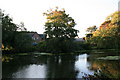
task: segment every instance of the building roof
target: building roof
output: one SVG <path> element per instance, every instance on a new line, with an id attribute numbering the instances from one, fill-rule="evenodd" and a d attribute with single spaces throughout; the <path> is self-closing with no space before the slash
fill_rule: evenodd
<path id="1" fill-rule="evenodd" d="M 26 34 L 29 35 L 31 38 L 35 33 L 36 32 L 31 32 Z"/>
<path id="2" fill-rule="evenodd" d="M 84 39 L 82 38 L 75 38 L 75 41 L 78 41 L 76 42 L 80 41 L 84 41 Z"/>
<path id="3" fill-rule="evenodd" d="M 34 34 L 38 34 L 40 37 L 41 38 L 45 38 L 45 34 L 39 34 L 36 32 L 19 32 L 22 33 L 29 35 L 27 36 L 33 37 Z"/>
<path id="4" fill-rule="evenodd" d="M 38 35 L 42 38 L 45 38 L 45 34 L 40 34 Z"/>

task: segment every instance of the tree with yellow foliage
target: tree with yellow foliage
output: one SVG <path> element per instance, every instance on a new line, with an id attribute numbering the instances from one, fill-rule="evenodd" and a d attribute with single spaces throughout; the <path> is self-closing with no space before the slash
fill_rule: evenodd
<path id="1" fill-rule="evenodd" d="M 116 49 L 120 48 L 119 45 L 120 47 L 120 41 L 119 43 L 120 39 L 120 18 L 119 14 L 120 16 L 120 11 L 117 11 L 111 14 L 111 15 L 106 18 L 105 23 L 104 21 L 102 25 L 101 23 L 101 25 L 98 30 L 97 30 L 93 33 L 93 37 L 91 39 L 91 43 L 95 43 L 96 44 L 98 48 L 116 48 Z"/>
<path id="2" fill-rule="evenodd" d="M 77 34 L 78 30 L 74 29 L 74 27 L 76 24 L 73 18 L 68 16 L 70 15 L 68 13 L 67 15 L 64 9 L 62 10 L 58 10 L 58 8 L 57 8 L 54 10 L 47 11 L 47 12 L 43 14 L 47 16 L 47 22 L 45 24 L 45 32 L 49 39 L 50 38 L 55 38 L 53 37 L 61 38 L 59 37 L 73 38 L 77 36 Z"/>
<path id="3" fill-rule="evenodd" d="M 52 10 L 49 10 L 45 13 L 44 14 L 47 18 L 47 22 L 45 24 L 45 32 L 43 32 L 47 35 L 47 39 L 46 43 L 47 41 L 48 52 L 57 52 L 55 53 L 62 52 L 71 52 L 69 51 L 73 50 L 73 46 L 72 42 L 73 44 L 73 39 L 77 36 L 78 30 L 74 29 L 74 27 L 76 24 L 73 18 L 68 15 L 70 14 L 66 14 L 65 10 L 63 9 L 64 10 L 59 10 L 57 7 L 55 10 L 51 9 Z"/>

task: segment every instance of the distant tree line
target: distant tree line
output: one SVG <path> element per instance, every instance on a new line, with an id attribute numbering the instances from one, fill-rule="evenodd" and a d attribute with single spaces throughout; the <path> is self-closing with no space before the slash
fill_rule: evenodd
<path id="1" fill-rule="evenodd" d="M 38 43 L 38 45 L 34 46 L 32 44 L 33 41 L 31 37 L 27 35 L 26 34 L 27 30 L 25 27 L 23 22 L 22 21 L 19 25 L 14 23 L 12 18 L 8 17 L 10 16 L 3 13 L 3 12 L 1 13 L 2 19 L 2 45 L 5 47 L 2 49 L 4 53 L 4 51 L 21 52 L 28 52 L 37 51 L 42 52 L 59 53 L 67 53 L 74 52 L 82 50 L 91 49 L 91 47 L 95 47 L 99 49 L 119 49 L 120 47 L 120 22 L 119 17 L 120 11 L 118 11 L 112 14 L 106 18 L 105 23 L 104 21 L 98 29 L 96 26 L 92 26 L 86 29 L 89 35 L 89 36 L 84 39 L 87 41 L 83 42 L 77 42 L 75 41 L 75 37 L 77 37 L 79 31 L 74 28 L 76 24 L 73 18 L 69 16 L 63 8 L 63 10 L 59 10 L 57 7 L 55 10 L 49 10 L 43 14 L 46 16 L 47 20 L 45 24 L 45 30 L 44 34 L 46 35 L 46 40 Z"/>

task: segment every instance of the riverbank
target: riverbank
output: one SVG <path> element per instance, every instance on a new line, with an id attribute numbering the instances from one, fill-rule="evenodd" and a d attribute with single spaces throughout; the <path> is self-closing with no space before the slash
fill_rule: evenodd
<path id="1" fill-rule="evenodd" d="M 117 54 L 120 53 L 120 49 L 94 49 L 90 50 L 81 50 L 74 53 L 104 53 L 109 52 L 113 52 Z"/>
<path id="2" fill-rule="evenodd" d="M 77 54 L 85 54 L 83 53 L 92 54 L 96 54 L 109 53 L 113 53 L 117 55 L 120 55 L 119 52 L 120 54 L 120 50 L 116 49 L 96 49 L 92 50 L 82 50 L 74 52 L 68 53 L 52 53 L 40 52 L 36 51 L 32 52 L 18 53 L 14 53 L 10 52 L 9 54 L 9 52 L 5 53 L 1 53 L 4 55 L 12 55 L 10 54 L 17 55 L 46 55 L 50 56 L 55 55 L 64 55 Z"/>

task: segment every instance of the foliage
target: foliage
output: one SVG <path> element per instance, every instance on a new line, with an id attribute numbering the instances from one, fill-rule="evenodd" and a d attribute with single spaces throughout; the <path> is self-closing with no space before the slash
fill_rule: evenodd
<path id="1" fill-rule="evenodd" d="M 41 41 L 43 42 L 39 42 L 36 47 L 36 50 L 40 52 L 46 52 L 47 48 L 46 41 Z"/>
<path id="2" fill-rule="evenodd" d="M 59 53 L 64 52 L 64 53 L 71 52 L 79 52 L 81 50 L 87 50 L 91 49 L 90 46 L 90 44 L 89 43 L 81 42 L 74 42 L 71 40 L 72 41 L 68 40 L 65 41 L 61 39 L 56 39 L 58 38 L 54 39 L 56 38 L 48 40 L 40 42 L 39 42 L 37 46 L 36 45 L 37 51 L 42 52 L 46 52 L 57 53 L 55 52 Z M 56 43 L 59 43 L 59 42 L 61 43 L 56 45 Z"/>
<path id="3" fill-rule="evenodd" d="M 104 22 L 103 23 L 98 30 L 97 30 L 93 33 L 93 37 L 89 39 L 89 41 L 91 44 L 95 44 L 97 47 L 98 48 L 116 48 L 116 49 L 120 48 L 120 41 L 119 43 L 120 39 L 120 19 L 118 15 L 120 15 L 120 11 L 118 11 L 114 13 L 106 18 L 106 21 Z"/>
<path id="4" fill-rule="evenodd" d="M 78 51 L 83 50 L 87 50 L 91 49 L 90 46 L 90 44 L 85 42 L 74 42 L 75 44 L 75 50 Z"/>
<path id="5" fill-rule="evenodd" d="M 120 18 L 119 14 L 120 16 L 120 11 L 117 11 L 113 13 L 106 18 L 106 21 L 110 20 L 112 22 L 110 24 L 116 25 L 120 25 Z"/>
<path id="6" fill-rule="evenodd" d="M 94 25 L 95 26 L 88 27 L 86 31 L 91 33 L 96 31 L 97 27 Z"/>
<path id="7" fill-rule="evenodd" d="M 46 52 L 59 53 L 64 52 L 65 53 L 69 52 L 73 52 L 74 50 L 75 45 L 73 41 L 68 39 L 60 38 L 55 38 L 47 40 L 47 46 L 48 44 L 47 48 L 49 50 Z"/>
<path id="8" fill-rule="evenodd" d="M 73 18 L 68 16 L 70 15 L 68 14 L 67 13 L 66 15 L 65 10 L 58 10 L 58 8 L 54 9 L 56 10 L 51 10 L 43 14 L 47 16 L 47 22 L 45 24 L 45 34 L 46 34 L 48 39 L 47 40 L 47 44 L 46 42 L 48 50 L 48 51 L 55 52 L 53 53 L 58 52 L 70 52 L 72 50 L 72 46 L 73 40 L 77 35 L 78 30 L 74 29 L 75 24 L 76 24 Z"/>
<path id="9" fill-rule="evenodd" d="M 87 43 L 91 42 L 90 41 L 89 39 L 92 39 L 90 38 L 94 35 L 93 34 L 97 29 L 98 28 L 94 25 L 95 26 L 88 27 L 86 31 L 90 33 L 87 33 L 85 38 Z"/>
<path id="10" fill-rule="evenodd" d="M 2 44 L 4 45 L 3 54 L 5 51 L 5 53 L 10 51 L 21 52 L 26 52 L 27 50 L 27 52 L 32 50 L 33 46 L 32 48 L 32 42 L 31 38 L 27 35 L 25 34 L 26 28 L 24 27 L 24 23 L 22 22 L 21 21 L 20 25 L 18 25 L 14 23 L 12 18 L 9 17 L 9 15 L 7 15 L 2 12 L 1 15 L 2 13 Z"/>
<path id="11" fill-rule="evenodd" d="M 14 37 L 15 33 L 16 34 L 17 27 L 15 23 L 14 25 L 12 18 L 10 18 L 7 14 L 6 16 L 3 12 L 2 14 L 2 43 L 3 43 L 5 47 L 9 45 L 9 46 L 13 46 L 14 40 L 15 35 Z"/>
<path id="12" fill-rule="evenodd" d="M 66 14 L 64 9 L 63 11 L 61 10 L 56 9 L 55 11 L 51 11 L 53 10 L 46 12 L 48 13 L 45 13 L 43 14 L 47 16 L 47 22 L 45 24 L 45 32 L 48 38 L 52 38 L 57 37 L 57 38 L 60 37 L 73 38 L 77 36 L 77 32 L 79 32 L 72 27 L 74 27 L 76 23 L 75 23 L 74 19 L 71 18 L 73 17 L 68 17 L 70 16 Z"/>
<path id="13" fill-rule="evenodd" d="M 27 29 L 25 27 L 24 22 L 21 22 L 18 26 L 17 24 L 18 28 L 17 31 L 27 31 Z"/>
<path id="14" fill-rule="evenodd" d="M 14 48 L 16 52 L 27 52 L 32 51 L 33 48 L 32 43 L 32 39 L 28 34 L 27 36 L 26 32 L 17 32 L 16 37 L 15 35 L 15 39 Z"/>

